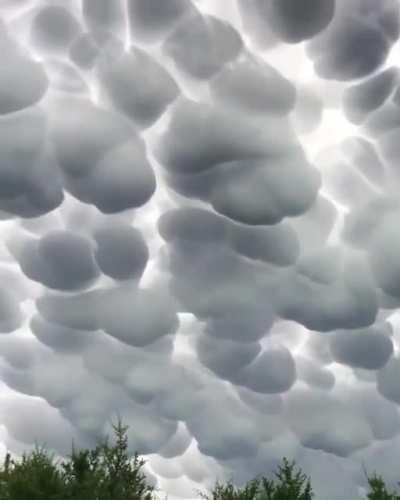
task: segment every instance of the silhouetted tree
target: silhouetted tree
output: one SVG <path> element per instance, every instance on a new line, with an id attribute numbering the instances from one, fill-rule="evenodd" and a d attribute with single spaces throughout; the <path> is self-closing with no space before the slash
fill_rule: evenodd
<path id="1" fill-rule="evenodd" d="M 367 496 L 368 500 L 400 500 L 400 496 L 395 493 L 396 492 L 389 493 L 385 484 L 381 476 L 377 475 L 375 471 L 371 476 L 368 476 L 364 466 L 363 466 L 370 490 L 367 492 Z"/>
<path id="2" fill-rule="evenodd" d="M 310 479 L 304 474 L 300 470 L 294 473 L 294 469 L 295 465 L 294 460 L 291 464 L 284 456 L 282 465 L 279 466 L 279 470 L 274 473 L 278 480 L 277 482 L 273 479 L 262 478 L 262 489 L 260 489 L 260 479 L 256 478 L 246 484 L 245 489 L 235 488 L 230 480 L 226 486 L 217 483 L 212 494 L 212 500 L 311 500 L 313 496 Z M 200 496 L 206 500 L 210 500 L 206 494 L 199 492 Z"/>
<path id="3" fill-rule="evenodd" d="M 108 437 L 93 450 L 75 450 L 74 445 L 68 460 L 58 464 L 42 450 L 36 449 L 29 457 L 24 454 L 21 463 L 16 462 L 10 458 L 10 453 L 6 455 L 3 469 L 0 473 L 0 500 L 153 500 L 154 487 L 147 484 L 144 474 L 140 473 L 140 469 L 146 461 L 138 459 L 138 452 L 135 453 L 133 463 L 127 452 L 128 444 L 126 433 L 128 426 L 123 426 L 119 417 L 117 425 L 112 424 L 116 437 L 116 442 L 114 446 L 109 446 Z"/>

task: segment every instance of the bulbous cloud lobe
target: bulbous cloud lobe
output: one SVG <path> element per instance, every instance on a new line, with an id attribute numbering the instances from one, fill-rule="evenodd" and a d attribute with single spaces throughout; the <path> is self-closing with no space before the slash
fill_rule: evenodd
<path id="1" fill-rule="evenodd" d="M 213 487 L 212 480 L 233 473 L 241 487 L 258 473 L 270 475 L 284 456 L 292 458 L 310 474 L 317 495 L 328 500 L 360 495 L 367 485 L 360 466 L 364 462 L 393 480 L 395 458 L 399 455 L 398 314 L 400 294 L 398 172 L 400 117 L 399 65 L 395 56 L 399 37 L 399 3 L 394 0 L 84 0 L 57 1 L 3 0 L 0 7 L 0 233 L 0 378 L 3 382 L 0 406 L 5 445 L 15 453 L 41 439 L 65 457 L 72 438 L 86 448 L 111 431 L 110 419 L 117 410 L 129 426 L 129 451 L 150 455 L 151 467 L 145 474 L 176 500 L 191 497 L 196 486 Z"/>

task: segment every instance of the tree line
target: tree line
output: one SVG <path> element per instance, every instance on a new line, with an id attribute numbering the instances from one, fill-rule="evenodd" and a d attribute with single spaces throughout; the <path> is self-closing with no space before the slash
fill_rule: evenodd
<path id="1" fill-rule="evenodd" d="M 112 424 L 115 435 L 115 444 L 110 446 L 107 438 L 98 444 L 94 450 L 82 449 L 77 451 L 73 446 L 68 459 L 59 463 L 42 447 L 35 446 L 34 450 L 28 455 L 24 453 L 21 460 L 15 461 L 7 452 L 0 473 L 0 500 L 159 500 L 155 493 L 156 487 L 146 483 L 146 477 L 140 470 L 145 463 L 135 451 L 133 459 L 128 455 L 127 426 L 123 426 L 120 417 L 117 424 Z M 243 488 L 235 487 L 231 480 L 224 484 L 217 482 L 210 496 L 198 491 L 199 496 L 205 500 L 315 500 L 310 478 L 285 457 L 272 478 L 258 477 L 248 482 Z M 375 473 L 369 476 L 365 471 L 369 489 L 367 496 L 368 500 L 400 500 L 400 496 L 395 492 L 389 492 L 382 478 Z"/>

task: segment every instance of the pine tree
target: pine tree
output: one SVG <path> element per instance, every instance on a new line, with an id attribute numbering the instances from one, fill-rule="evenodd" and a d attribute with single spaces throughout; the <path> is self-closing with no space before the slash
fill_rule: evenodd
<path id="1" fill-rule="evenodd" d="M 275 474 L 279 482 L 277 482 L 273 479 L 262 478 L 262 489 L 260 489 L 260 480 L 256 478 L 246 484 L 244 489 L 234 487 L 231 480 L 224 487 L 218 481 L 212 493 L 212 500 L 311 500 L 313 496 L 310 479 L 299 470 L 295 475 L 294 472 L 295 462 L 290 463 L 284 456 L 283 463 Z M 209 500 L 209 496 L 199 491 L 199 495 L 205 500 Z"/>

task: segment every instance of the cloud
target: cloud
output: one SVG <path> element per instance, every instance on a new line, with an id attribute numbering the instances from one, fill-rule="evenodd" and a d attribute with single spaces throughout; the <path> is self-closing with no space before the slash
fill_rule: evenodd
<path id="1" fill-rule="evenodd" d="M 264 62 L 248 59 L 237 61 L 226 67 L 213 78 L 210 83 L 210 89 L 212 97 L 240 109 L 244 112 L 259 114 L 266 114 L 273 113 L 279 115 L 286 115 L 293 107 L 296 100 L 296 91 L 292 83 L 279 74 L 274 68 Z"/>
<path id="2" fill-rule="evenodd" d="M 179 24 L 165 41 L 163 45 L 163 52 L 174 61 L 175 65 L 182 71 L 197 79 L 208 79 L 213 76 L 228 63 L 233 61 L 239 54 L 242 49 L 243 43 L 239 33 L 231 26 L 226 22 L 220 20 L 212 16 L 203 16 L 198 14 L 189 17 L 185 22 Z"/>
<path id="3" fill-rule="evenodd" d="M 37 12 L 32 23 L 31 30 L 31 41 L 34 46 L 44 52 L 50 51 L 51 52 L 66 51 L 71 42 L 77 37 L 80 31 L 79 23 L 69 10 L 57 5 L 50 5 L 42 8 Z"/>
<path id="4" fill-rule="evenodd" d="M 175 26 L 178 22 L 183 21 L 185 17 L 195 12 L 194 6 L 190 0 L 172 0 L 167 3 L 160 4 L 157 0 L 127 0 L 127 11 L 130 28 L 131 36 L 140 40 L 149 41 L 157 41 L 164 38 Z"/>
<path id="5" fill-rule="evenodd" d="M 330 348 L 335 361 L 357 367 L 376 370 L 386 365 L 393 352 L 393 346 L 392 341 L 376 328 L 376 329 L 371 328 L 366 331 L 361 330 L 343 331 L 335 332 L 330 338 Z"/>
<path id="6" fill-rule="evenodd" d="M 0 339 L 1 416 L 6 447 L 17 453 L 41 440 L 62 456 L 70 452 L 71 439 L 85 448 L 111 432 L 111 419 L 118 412 L 129 426 L 129 451 L 147 455 L 151 466 L 146 476 L 176 500 L 231 476 L 241 486 L 258 474 L 271 475 L 285 454 L 310 474 L 317 496 L 332 500 L 348 495 L 361 498 L 367 486 L 361 463 L 395 481 L 394 463 L 399 451 L 398 331 L 400 284 L 398 231 L 399 81 L 395 50 L 399 36 L 399 5 L 393 0 L 267 0 L 210 0 L 70 1 L 55 5 L 40 1 L 5 0 L 0 27 L 0 46 L 4 67 L 0 77 Z"/>
<path id="7" fill-rule="evenodd" d="M 270 47 L 282 41 L 286 43 L 298 43 L 313 37 L 326 28 L 332 20 L 335 13 L 335 0 L 325 0 L 321 1 L 309 0 L 294 3 L 287 0 L 279 1 L 273 0 L 269 0 L 265 2 L 258 0 L 252 0 L 249 3 L 244 0 L 239 0 L 239 7 L 243 20 L 245 32 L 262 46 Z"/>
<path id="8" fill-rule="evenodd" d="M 111 3 L 103 0 L 98 1 L 88 0 L 82 0 L 82 10 L 83 18 L 87 27 L 88 31 L 94 32 L 97 31 L 106 31 L 117 34 L 123 33 L 125 25 L 123 1 L 117 0 Z"/>
<path id="9" fill-rule="evenodd" d="M 399 37 L 399 7 L 397 2 L 392 0 L 386 0 L 378 4 L 370 0 L 353 0 L 349 2 L 340 0 L 337 4 L 335 17 L 331 23 L 316 37 L 310 41 L 307 51 L 313 61 L 316 72 L 321 78 L 348 81 L 368 76 L 381 67 L 385 61 L 391 47 Z"/>
<path id="10" fill-rule="evenodd" d="M 53 210 L 62 203 L 64 196 L 62 185 L 61 176 L 53 155 L 46 147 L 47 123 L 46 115 L 39 110 L 30 108 L 21 113 L 7 115 L 0 123 L 1 134 L 0 145 L 2 152 L 0 163 L 0 208 L 12 214 L 21 217 L 33 217 L 42 215 Z M 48 182 L 44 183 L 43 178 L 48 178 Z"/>
<path id="11" fill-rule="evenodd" d="M 4 66 L 0 80 L 0 115 L 5 115 L 26 109 L 40 101 L 44 96 L 48 89 L 48 79 L 43 65 L 31 59 L 27 53 L 23 50 L 10 38 L 1 32 L 0 37 L 0 44 Z"/>
<path id="12" fill-rule="evenodd" d="M 164 68 L 142 50 L 136 48 L 127 53 L 122 54 L 120 58 L 111 63 L 99 64 L 98 71 L 99 81 L 115 108 L 130 117 L 138 127 L 147 127 L 152 125 L 165 111 L 168 105 L 176 99 L 179 93 L 179 88 L 173 79 Z"/>
<path id="13" fill-rule="evenodd" d="M 88 239 L 69 231 L 51 231 L 38 240 L 33 239 L 9 244 L 15 248 L 15 257 L 19 264 L 22 271 L 31 279 L 39 282 L 51 289 L 66 290 L 77 290 L 89 287 L 93 284 L 100 274 L 94 259 L 92 244 Z"/>
<path id="14" fill-rule="evenodd" d="M 147 202 L 154 192 L 156 185 L 155 176 L 146 156 L 146 145 L 127 120 L 118 113 L 106 111 L 80 99 L 68 99 L 57 102 L 53 110 L 51 135 L 57 159 L 61 168 L 66 189 L 83 202 L 93 204 L 105 213 L 115 213 L 140 206 Z M 84 129 L 76 128 L 77 120 Z M 110 164 L 113 168 L 112 174 Z"/>
<path id="15" fill-rule="evenodd" d="M 294 3 L 289 0 L 270 0 L 267 4 L 268 21 L 272 29 L 280 39 L 288 43 L 297 43 L 307 39 L 311 38 L 326 28 L 334 17 L 335 9 L 335 0 L 306 0 L 298 3 Z"/>
<path id="16" fill-rule="evenodd" d="M 148 247 L 140 231 L 128 225 L 122 226 L 105 227 L 101 228 L 96 231 L 94 236 L 97 246 L 95 253 L 96 262 L 103 273 L 115 279 L 122 280 L 131 279 L 135 278 L 139 280 L 146 266 L 149 255 Z"/>
<path id="17" fill-rule="evenodd" d="M 343 105 L 347 118 L 352 122 L 359 124 L 363 122 L 370 113 L 380 108 L 390 96 L 396 87 L 398 76 L 398 71 L 396 67 L 392 67 L 382 71 L 368 79 L 358 84 L 353 85 L 347 89 L 344 94 Z"/>
<path id="18" fill-rule="evenodd" d="M 155 341 L 162 336 L 173 333 L 178 328 L 178 320 L 173 305 L 173 301 L 162 291 L 122 287 L 103 290 L 99 289 L 70 297 L 48 295 L 40 298 L 37 302 L 38 309 L 44 318 L 64 326 L 74 329 L 92 330 L 103 329 L 109 334 L 126 343 L 138 346 L 144 346 Z M 148 307 L 154 311 L 150 317 L 147 313 Z"/>

